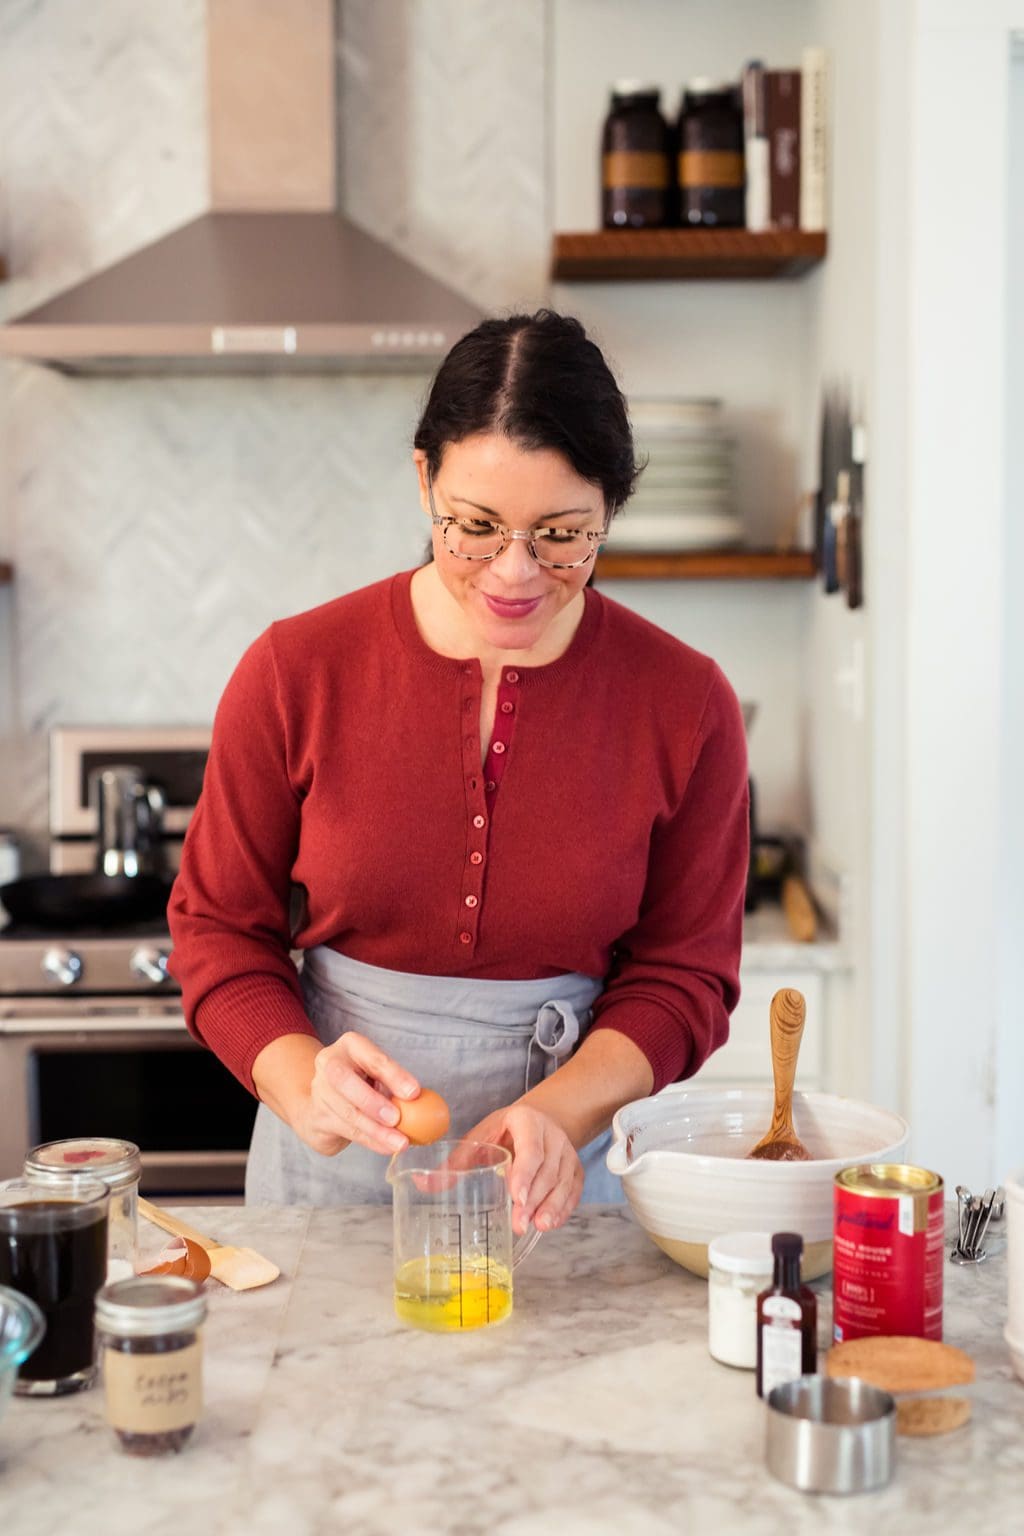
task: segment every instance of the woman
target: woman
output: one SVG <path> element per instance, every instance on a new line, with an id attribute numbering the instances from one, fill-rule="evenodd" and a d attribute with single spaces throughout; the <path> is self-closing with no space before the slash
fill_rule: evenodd
<path id="1" fill-rule="evenodd" d="M 614 1110 L 694 1071 L 725 1039 L 736 1000 L 748 839 L 745 739 L 735 695 L 714 663 L 587 586 L 608 523 L 630 497 L 638 472 L 624 400 L 603 357 L 576 320 L 545 312 L 485 322 L 454 346 L 436 376 L 414 441 L 421 505 L 432 526 L 433 561 L 269 627 L 244 655 L 219 704 L 201 800 L 190 827 L 170 908 L 174 974 L 181 982 L 188 1025 L 261 1100 L 246 1177 L 249 1201 L 327 1205 L 387 1199 L 383 1158 L 406 1145 L 395 1103 L 431 1086 L 449 1101 L 453 1131 L 511 1148 L 514 1229 L 560 1227 L 581 1198 L 622 1198 L 602 1159 Z M 300 977 L 289 955 L 292 946 L 306 952 Z M 303 896 L 290 924 L 290 892 Z"/>

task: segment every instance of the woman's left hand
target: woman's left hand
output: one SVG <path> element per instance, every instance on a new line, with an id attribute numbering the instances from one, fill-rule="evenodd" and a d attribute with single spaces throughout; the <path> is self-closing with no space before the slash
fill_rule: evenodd
<path id="1" fill-rule="evenodd" d="M 567 1134 L 550 1115 L 521 1101 L 489 1114 L 466 1134 L 467 1139 L 490 1142 L 508 1148 L 513 1154 L 510 1183 L 513 1205 L 512 1225 L 517 1234 L 525 1233 L 531 1222 L 539 1231 L 550 1231 L 564 1224 L 578 1203 L 583 1189 L 584 1175 L 580 1160 Z"/>

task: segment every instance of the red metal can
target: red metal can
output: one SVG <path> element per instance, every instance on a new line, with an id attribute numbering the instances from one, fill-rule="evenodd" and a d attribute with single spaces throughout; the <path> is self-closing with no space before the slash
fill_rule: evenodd
<path id="1" fill-rule="evenodd" d="M 911 1165 L 867 1164 L 842 1169 L 835 1179 L 833 1261 L 833 1338 L 836 1343 L 869 1335 L 909 1335 L 932 1339 L 942 1339 L 944 1198 L 940 1175 Z"/>

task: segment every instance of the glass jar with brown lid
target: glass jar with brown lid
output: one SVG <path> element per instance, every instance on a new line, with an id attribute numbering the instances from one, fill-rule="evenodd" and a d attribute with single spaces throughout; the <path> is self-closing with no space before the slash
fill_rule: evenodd
<path id="1" fill-rule="evenodd" d="M 672 187 L 670 129 L 660 109 L 660 89 L 634 81 L 620 81 L 613 85 L 609 110 L 604 123 L 602 139 L 602 223 L 605 228 L 638 228 L 659 227 L 671 222 Z"/>
<path id="2" fill-rule="evenodd" d="M 677 174 L 679 193 L 679 223 L 685 227 L 742 227 L 744 223 L 744 171 L 742 102 L 737 86 L 699 78 L 690 81 L 683 94 L 679 115 Z"/>

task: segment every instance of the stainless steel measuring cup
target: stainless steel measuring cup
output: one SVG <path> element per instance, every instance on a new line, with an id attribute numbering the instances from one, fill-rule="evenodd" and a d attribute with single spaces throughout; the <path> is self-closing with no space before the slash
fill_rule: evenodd
<path id="1" fill-rule="evenodd" d="M 512 1158 L 510 1151 L 493 1144 L 464 1140 L 409 1147 L 393 1156 L 386 1175 L 393 1188 L 394 1302 L 397 1316 L 413 1326 L 435 1331 L 472 1329 L 503 1321 L 513 1310 L 513 1270 L 532 1249 L 541 1235 L 535 1228 L 513 1242 L 509 1180 Z"/>

